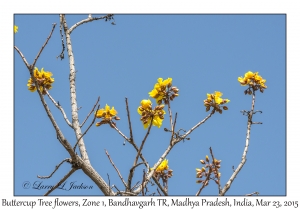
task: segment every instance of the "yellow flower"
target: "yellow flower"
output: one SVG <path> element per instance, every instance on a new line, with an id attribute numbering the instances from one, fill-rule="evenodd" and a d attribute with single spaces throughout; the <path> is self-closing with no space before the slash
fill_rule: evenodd
<path id="1" fill-rule="evenodd" d="M 267 81 L 261 77 L 258 73 L 259 72 L 252 73 L 254 72 L 248 71 L 245 75 L 244 77 L 238 77 L 238 81 L 242 86 L 249 85 L 252 87 L 255 87 L 257 91 L 257 88 L 261 89 L 261 92 L 263 88 L 267 88 L 267 87 L 264 83 Z"/>
<path id="2" fill-rule="evenodd" d="M 141 101 L 141 106 L 138 107 L 137 112 L 142 116 L 140 119 L 142 122 L 145 129 L 148 128 L 151 122 L 152 117 L 153 118 L 152 123 L 152 125 L 157 126 L 159 129 L 161 126 L 164 118 L 164 114 L 166 114 L 167 113 L 163 110 L 164 106 L 165 105 L 159 105 L 154 108 L 154 110 L 152 110 L 152 104 L 150 100 L 149 99 L 145 99 Z"/>
<path id="3" fill-rule="evenodd" d="M 107 105 L 107 103 L 104 109 L 102 109 L 98 110 L 96 114 L 97 119 L 98 118 L 102 118 L 107 120 L 111 120 L 112 118 L 113 117 L 117 115 L 117 111 L 116 111 L 113 106 L 110 110 L 110 106 Z"/>
<path id="4" fill-rule="evenodd" d="M 45 72 L 43 68 L 42 68 L 40 72 L 36 66 L 33 72 L 33 75 L 37 82 L 39 86 L 40 90 L 43 93 L 41 94 L 46 94 L 46 90 L 48 90 L 52 88 L 52 83 L 54 82 L 54 78 L 51 78 L 52 74 L 51 72 Z M 29 90 L 32 92 L 36 91 L 36 87 L 32 78 L 30 78 L 27 83 L 28 89 Z"/>
<path id="5" fill-rule="evenodd" d="M 163 99 L 165 99 L 167 96 L 166 88 L 169 87 L 171 87 L 172 83 L 172 78 L 169 78 L 165 80 L 161 79 L 163 78 L 158 78 L 157 82 L 154 86 L 153 90 L 149 92 L 149 96 L 155 99 L 157 104 L 161 104 Z"/>
<path id="6" fill-rule="evenodd" d="M 161 172 L 165 170 L 168 170 L 169 168 L 168 164 L 168 160 L 166 159 L 165 158 L 157 168 L 155 171 L 157 172 Z M 153 170 L 153 168 L 150 169 Z"/>
<path id="7" fill-rule="evenodd" d="M 231 101 L 228 99 L 222 99 L 221 97 L 223 94 L 221 92 L 217 91 L 216 90 L 214 94 L 207 94 L 207 99 L 204 100 L 204 106 L 206 107 L 206 111 L 209 111 L 210 109 L 210 107 L 212 107 L 217 111 L 220 113 L 222 113 L 222 110 L 220 109 L 220 105 L 222 105 Z M 224 106 L 223 107 L 224 110 L 228 110 L 228 107 Z"/>
<path id="8" fill-rule="evenodd" d="M 116 123 L 111 120 L 115 119 L 113 120 L 119 120 L 121 119 L 117 116 L 117 112 L 113 106 L 110 110 L 110 106 L 107 105 L 103 108 L 95 112 L 96 118 L 101 118 L 103 119 L 99 122 L 98 122 L 95 124 L 97 127 L 103 124 L 110 124 L 110 125 L 113 129 L 113 125 L 116 126 Z"/>
<path id="9" fill-rule="evenodd" d="M 18 31 L 18 26 L 14 25 L 14 33 L 17 33 Z"/>

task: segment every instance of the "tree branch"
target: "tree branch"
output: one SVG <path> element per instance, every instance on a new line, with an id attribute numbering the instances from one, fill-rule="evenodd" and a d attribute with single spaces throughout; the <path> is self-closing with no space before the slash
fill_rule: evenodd
<path id="1" fill-rule="evenodd" d="M 66 39 L 68 55 L 69 56 L 70 76 L 69 74 L 70 90 L 71 105 L 72 115 L 72 124 L 75 134 L 77 141 L 79 141 L 78 143 L 81 156 L 85 162 L 90 163 L 89 159 L 83 139 L 84 138 L 79 139 L 82 135 L 78 117 L 78 109 L 76 95 L 76 87 L 75 80 L 76 76 L 75 65 L 74 57 L 72 47 L 71 39 L 70 34 L 66 21 L 65 15 L 61 14 L 60 17 L 60 21 L 63 25 L 65 35 Z"/>
<path id="2" fill-rule="evenodd" d="M 132 124 L 131 126 L 130 113 L 128 104 L 128 100 L 129 99 L 125 98 L 126 106 L 128 121 L 130 133 L 130 139 L 133 141 Z"/>
<path id="3" fill-rule="evenodd" d="M 110 155 L 109 155 L 107 150 L 105 148 L 105 152 L 111 163 L 115 169 L 118 174 L 118 175 L 123 183 L 125 187 L 126 189 L 127 187 L 127 185 L 122 176 L 119 170 L 118 169 L 115 165 L 110 157 Z"/>
<path id="4" fill-rule="evenodd" d="M 44 196 L 47 196 L 52 192 L 58 187 L 65 181 L 77 170 L 79 169 L 75 168 L 72 168 L 60 181 L 47 192 L 46 193 Z"/>
<path id="5" fill-rule="evenodd" d="M 67 158 L 62 161 L 61 162 L 59 165 L 55 166 L 55 168 L 53 172 L 48 176 L 41 176 L 37 175 L 38 178 L 43 179 L 47 179 L 52 177 L 52 176 L 64 162 L 69 162 L 70 164 L 72 160 L 69 158 Z"/>
<path id="6" fill-rule="evenodd" d="M 45 91 L 47 95 L 49 98 L 53 103 L 61 112 L 62 113 L 65 120 L 68 125 L 72 128 L 73 128 L 72 125 L 68 119 L 63 109 L 52 97 L 46 89 L 45 90 Z"/>
<path id="7" fill-rule="evenodd" d="M 110 20 L 113 16 L 112 14 L 108 14 L 108 15 L 100 17 L 92 17 L 90 14 L 87 19 L 82 20 L 73 25 L 69 30 L 69 34 L 71 34 L 73 30 L 77 28 L 79 26 L 85 23 L 91 22 L 96 20 L 105 19 L 107 20 L 108 19 Z"/>
<path id="8" fill-rule="evenodd" d="M 220 196 L 224 196 L 231 186 L 232 183 L 242 168 L 246 162 L 246 157 L 248 150 L 250 138 L 250 132 L 252 123 L 252 119 L 255 102 L 255 92 L 253 89 L 252 96 L 252 103 L 251 110 L 248 114 L 247 130 L 246 134 L 246 138 L 245 147 L 242 155 L 242 159 L 240 163 L 227 182 L 224 187 L 219 194 Z"/>
<path id="9" fill-rule="evenodd" d="M 27 68 L 30 69 L 31 68 L 26 59 L 20 50 L 15 46 L 14 47 L 19 54 Z"/>
<path id="10" fill-rule="evenodd" d="M 83 122 L 80 126 L 81 128 L 83 126 L 91 114 L 91 112 L 92 114 L 94 110 L 98 103 L 100 99 L 100 96 L 99 96 L 94 106 L 91 111 L 87 116 Z"/>
<path id="11" fill-rule="evenodd" d="M 34 61 L 32 65 L 33 69 L 34 68 L 37 61 L 40 55 L 50 39 L 55 28 L 56 24 L 56 23 L 51 24 L 53 25 L 52 29 L 44 44 L 38 53 L 35 59 L 34 60 Z"/>
<path id="12" fill-rule="evenodd" d="M 93 120 L 85 131 L 80 137 L 77 141 L 73 148 L 74 152 L 78 143 L 88 131 L 94 123 L 96 119 L 96 115 L 95 114 Z M 100 107 L 100 105 L 98 105 L 96 113 L 99 109 Z"/>

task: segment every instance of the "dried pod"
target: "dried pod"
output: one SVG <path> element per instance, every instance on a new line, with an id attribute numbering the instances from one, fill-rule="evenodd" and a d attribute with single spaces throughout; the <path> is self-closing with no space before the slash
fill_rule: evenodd
<path id="1" fill-rule="evenodd" d="M 207 106 L 206 108 L 206 112 L 210 110 L 210 106 Z"/>

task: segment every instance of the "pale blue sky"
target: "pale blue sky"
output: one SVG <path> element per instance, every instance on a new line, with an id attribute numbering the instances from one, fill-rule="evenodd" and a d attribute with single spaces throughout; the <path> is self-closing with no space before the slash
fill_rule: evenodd
<path id="1" fill-rule="evenodd" d="M 263 125 L 253 125 L 247 161 L 226 195 L 243 195 L 257 191 L 262 195 L 286 195 L 286 189 L 286 15 L 115 15 L 116 26 L 102 20 L 81 25 L 71 35 L 76 68 L 78 71 L 76 80 L 78 106 L 82 107 L 79 112 L 79 118 L 81 123 L 100 95 L 101 108 L 107 104 L 115 107 L 121 120 L 117 122 L 117 127 L 129 136 L 128 125 L 125 106 L 125 97 L 128 97 L 135 140 L 139 145 L 146 132 L 143 128 L 136 110 L 141 100 L 149 98 L 148 93 L 156 82 L 157 78 L 173 78 L 173 84 L 180 89 L 180 96 L 171 104 L 173 113 L 178 112 L 177 128 L 189 129 L 207 115 L 203 102 L 208 92 L 221 91 L 225 98 L 230 99 L 229 110 L 215 115 L 190 135 L 191 140 L 177 144 L 167 157 L 174 176 L 169 180 L 169 195 L 194 195 L 201 186 L 196 183 L 195 168 L 201 168 L 199 160 L 204 158 L 212 146 L 216 158 L 221 160 L 221 184 L 224 185 L 232 174 L 232 166 L 238 166 L 245 145 L 246 123 L 247 118 L 241 114 L 240 110 L 250 110 L 252 97 L 243 95 L 245 88 L 239 85 L 237 78 L 249 70 L 259 72 L 266 80 L 267 90 L 262 94 L 258 92 L 255 110 L 262 110 L 264 114 L 255 114 L 254 121 L 262 121 Z M 36 181 L 43 181 L 43 185 L 55 185 L 71 167 L 65 163 L 50 180 L 37 180 L 36 175 L 48 175 L 61 160 L 67 158 L 68 154 L 56 139 L 55 132 L 43 108 L 37 93 L 30 93 L 26 85 L 30 75 L 19 55 L 15 51 L 14 90 L 15 137 L 14 142 L 14 195 L 42 195 L 48 190 L 23 189 L 22 185 L 26 180 L 32 184 Z M 49 33 L 53 23 L 58 23 L 51 39 L 37 62 L 36 66 L 52 72 L 55 80 L 51 94 L 63 107 L 71 120 L 68 76 L 69 74 L 67 52 L 64 61 L 55 58 L 61 51 L 58 15 L 15 15 L 15 23 L 19 28 L 19 32 L 15 34 L 15 45 L 22 51 L 28 62 L 32 62 Z M 107 149 L 114 162 L 126 179 L 135 157 L 135 151 L 130 144 L 123 145 L 123 138 L 107 125 L 99 127 L 93 126 L 84 139 L 92 165 L 106 181 L 109 172 L 111 183 L 123 190 L 122 184 L 103 150 Z M 161 128 L 154 127 L 145 145 L 143 152 L 150 165 L 154 164 L 167 147 L 170 135 L 162 130 L 170 125 L 166 119 Z M 57 190 L 51 195 L 103 195 L 91 180 L 79 170 L 66 181 L 68 185 L 73 181 L 94 187 L 90 190 Z M 58 123 L 71 144 L 75 143 L 74 133 L 65 123 L 59 110 L 47 99 L 48 104 Z M 67 15 L 67 22 L 69 27 L 88 16 L 86 15 Z M 217 195 L 217 186 L 212 183 L 203 190 L 203 195 Z M 141 180 L 142 166 L 136 170 L 134 182 Z"/>

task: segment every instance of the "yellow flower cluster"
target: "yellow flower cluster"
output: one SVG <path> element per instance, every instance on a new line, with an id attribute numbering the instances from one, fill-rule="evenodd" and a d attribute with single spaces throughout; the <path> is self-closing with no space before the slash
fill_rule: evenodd
<path id="1" fill-rule="evenodd" d="M 161 79 L 163 78 L 158 78 L 157 82 L 154 86 L 153 90 L 149 92 L 149 96 L 155 99 L 157 104 L 158 104 L 153 110 L 152 108 L 152 104 L 150 100 L 145 100 L 145 99 L 141 101 L 141 106 L 139 106 L 137 110 L 140 115 L 142 116 L 140 119 L 142 122 L 145 129 L 150 125 L 152 119 L 152 125 L 157 126 L 159 129 L 162 124 L 164 118 L 164 114 L 166 114 L 166 112 L 162 109 L 164 108 L 164 104 L 168 104 L 171 101 L 176 97 L 179 96 L 178 91 L 179 93 L 179 89 L 176 87 L 171 87 L 172 85 L 172 78 L 169 78 L 165 80 Z"/>
<path id="2" fill-rule="evenodd" d="M 168 170 L 169 168 L 168 164 L 168 160 L 166 159 L 164 159 L 158 167 L 157 166 L 156 172 L 161 172 L 165 170 Z M 151 169 L 153 170 L 152 167 Z"/>
<path id="3" fill-rule="evenodd" d="M 163 78 L 158 78 L 157 82 L 154 86 L 154 88 L 150 93 L 149 91 L 149 96 L 157 100 L 156 101 L 156 102 L 159 106 L 163 100 L 166 105 L 168 103 L 168 99 L 172 100 L 176 97 L 179 96 L 178 91 L 180 90 L 175 87 L 172 87 L 171 89 L 172 83 L 172 78 L 169 78 L 165 80 L 161 79 Z"/>
<path id="4" fill-rule="evenodd" d="M 36 66 L 33 72 L 33 75 L 37 82 L 41 92 L 45 95 L 46 94 L 46 90 L 48 90 L 52 88 L 52 83 L 54 82 L 54 78 L 51 78 L 52 74 L 51 72 L 47 72 L 42 68 L 40 72 Z M 32 78 L 30 78 L 27 83 L 28 89 L 29 90 L 32 92 L 36 91 L 36 87 Z"/>
<path id="5" fill-rule="evenodd" d="M 254 89 L 254 91 L 260 89 L 260 90 L 262 93 L 264 88 L 265 89 L 268 87 L 265 84 L 266 80 L 261 77 L 258 73 L 259 72 L 252 73 L 254 72 L 248 71 L 249 72 L 245 73 L 244 77 L 238 77 L 238 80 L 242 86 L 248 85 Z M 251 95 L 251 92 L 250 93 Z"/>
<path id="6" fill-rule="evenodd" d="M 95 113 L 96 117 L 96 118 L 100 118 L 102 119 L 101 121 L 96 123 L 96 126 L 101 126 L 99 125 L 110 123 L 112 119 L 119 120 L 121 119 L 117 116 L 117 111 L 116 111 L 113 106 L 110 110 L 110 106 L 109 106 L 106 104 L 105 108 L 99 110 Z"/>
<path id="7" fill-rule="evenodd" d="M 163 179 L 163 181 L 166 181 L 167 179 L 172 177 L 173 175 L 173 170 L 169 169 L 168 162 L 167 158 L 166 160 L 165 158 L 157 168 L 155 171 L 153 176 L 159 179 L 161 176 Z M 150 169 L 153 170 L 153 168 Z"/>
<path id="8" fill-rule="evenodd" d="M 207 94 L 207 99 L 204 100 L 204 106 L 206 107 L 206 111 L 209 111 L 211 106 L 212 107 L 214 108 L 213 113 L 214 111 L 214 110 L 220 112 L 218 113 L 222 114 L 222 111 L 220 107 L 221 107 L 225 110 L 228 110 L 228 107 L 226 106 L 219 106 L 225 104 L 231 101 L 228 99 L 223 99 L 221 98 L 222 94 L 221 92 L 217 91 L 216 90 L 214 94 Z"/>
<path id="9" fill-rule="evenodd" d="M 142 116 L 140 119 L 142 122 L 145 129 L 150 125 L 151 121 L 152 120 L 152 123 L 153 125 L 158 127 L 159 129 L 162 124 L 164 118 L 164 114 L 166 114 L 167 113 L 163 110 L 164 106 L 165 105 L 159 105 L 152 109 L 152 104 L 150 100 L 146 100 L 145 99 L 141 101 L 141 106 L 138 107 L 137 112 Z M 152 119 L 153 118 L 153 121 Z"/>
<path id="10" fill-rule="evenodd" d="M 14 25 L 14 33 L 17 33 L 18 31 L 18 26 Z"/>

